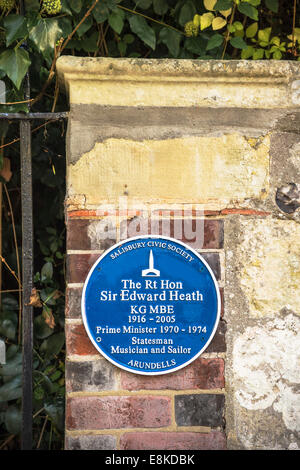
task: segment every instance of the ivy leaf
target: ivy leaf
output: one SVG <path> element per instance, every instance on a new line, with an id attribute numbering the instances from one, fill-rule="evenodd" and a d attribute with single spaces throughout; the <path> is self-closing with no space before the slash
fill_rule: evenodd
<path id="1" fill-rule="evenodd" d="M 224 39 L 223 36 L 217 33 L 218 34 L 213 35 L 209 40 L 206 47 L 206 50 L 210 50 L 220 46 L 223 42 Z"/>
<path id="2" fill-rule="evenodd" d="M 244 60 L 248 59 L 253 56 L 254 50 L 255 49 L 251 46 L 247 46 L 247 48 L 242 50 L 241 55 L 241 59 L 245 59 Z"/>
<path id="3" fill-rule="evenodd" d="M 168 8 L 168 4 L 166 0 L 153 0 L 153 6 L 154 12 L 158 15 L 163 15 L 167 12 Z"/>
<path id="4" fill-rule="evenodd" d="M 279 3 L 278 0 L 265 0 L 265 3 L 268 9 L 275 13 L 279 13 L 278 12 Z"/>
<path id="5" fill-rule="evenodd" d="M 134 15 L 129 18 L 129 22 L 131 30 L 146 44 L 154 50 L 156 46 L 156 38 L 154 30 L 147 24 L 146 20 L 142 17 L 137 15 Z"/>
<path id="6" fill-rule="evenodd" d="M 247 45 L 244 40 L 240 37 L 234 37 L 230 39 L 230 43 L 234 48 L 241 49 L 246 49 L 247 47 Z"/>
<path id="7" fill-rule="evenodd" d="M 4 71 L 17 88 L 18 90 L 20 87 L 23 79 L 31 63 L 28 52 L 23 49 L 19 48 L 17 49 L 10 49 L 3 52 L 0 56 L 0 69 Z"/>
<path id="8" fill-rule="evenodd" d="M 39 381 L 42 387 L 46 392 L 51 393 L 53 392 L 53 385 L 51 381 L 47 375 L 39 370 L 35 370 L 33 373 L 33 376 L 38 378 Z"/>
<path id="9" fill-rule="evenodd" d="M 62 4 L 61 13 L 65 13 L 71 16 L 72 16 L 72 12 L 70 8 L 69 7 L 67 0 L 61 0 L 61 6 Z"/>
<path id="10" fill-rule="evenodd" d="M 58 39 L 63 36 L 63 32 L 61 29 L 57 20 L 52 18 L 41 18 L 36 25 L 31 29 L 29 37 L 33 42 L 39 51 L 46 59 L 50 60 L 52 51 L 54 51 L 54 47 Z"/>
<path id="11" fill-rule="evenodd" d="M 81 49 L 85 51 L 86 52 L 94 52 L 97 50 L 97 46 L 98 34 L 96 31 L 93 33 L 88 37 L 85 37 L 83 40 L 79 41 L 79 49 Z M 56 256 L 59 257 L 58 254 L 58 252 L 56 252 Z"/>
<path id="12" fill-rule="evenodd" d="M 228 18 L 232 11 L 232 8 L 229 9 L 225 11 L 224 10 L 220 10 L 220 13 L 226 18 Z"/>
<path id="13" fill-rule="evenodd" d="M 43 316 L 44 315 L 38 315 L 34 320 L 34 334 L 36 338 L 40 339 L 44 339 L 48 337 L 53 334 L 53 329 L 52 329 L 47 325 Z"/>
<path id="14" fill-rule="evenodd" d="M 71 0 L 70 4 L 71 8 L 75 13 L 79 13 L 81 11 L 82 7 L 82 0 Z"/>
<path id="15" fill-rule="evenodd" d="M 0 375 L 3 376 L 15 376 L 21 374 L 22 374 L 22 355 L 21 351 L 18 351 L 13 357 L 9 357 L 9 356 L 7 352 L 7 359 L 6 364 L 1 365 L 0 368 Z"/>
<path id="16" fill-rule="evenodd" d="M 256 35 L 258 28 L 258 24 L 257 22 L 253 22 L 248 28 L 247 26 L 246 33 L 246 37 L 248 38 L 252 38 Z"/>
<path id="17" fill-rule="evenodd" d="M 175 31 L 170 29 L 170 28 L 165 27 L 160 30 L 159 36 L 161 40 L 167 47 L 170 53 L 174 58 L 178 57 L 180 51 L 180 47 L 181 35 Z"/>
<path id="18" fill-rule="evenodd" d="M 91 16 L 88 16 L 86 19 L 80 26 L 77 30 L 77 34 L 80 38 L 81 37 L 91 28 L 93 24 L 93 20 Z"/>
<path id="19" fill-rule="evenodd" d="M 247 16 L 256 21 L 258 20 L 258 10 L 250 4 L 246 2 L 242 2 L 238 4 L 238 9 L 240 12 L 241 13 Z"/>
<path id="20" fill-rule="evenodd" d="M 63 332 L 59 332 L 59 333 L 54 334 L 43 341 L 42 345 L 41 343 L 40 351 L 45 353 L 45 357 L 50 358 L 58 354 L 63 346 L 65 341 L 65 337 Z"/>
<path id="21" fill-rule="evenodd" d="M 215 17 L 212 22 L 212 29 L 215 30 L 222 29 L 227 23 L 227 21 L 223 18 L 219 17 Z"/>
<path id="22" fill-rule="evenodd" d="M 214 6 L 214 10 L 219 11 L 225 10 L 224 11 L 231 9 L 232 5 L 232 1 L 228 0 L 218 0 Z"/>
<path id="23" fill-rule="evenodd" d="M 119 34 L 122 32 L 124 24 L 124 18 L 125 14 L 124 14 L 123 10 L 118 9 L 118 11 L 114 12 L 111 13 L 108 19 L 108 22 L 112 29 L 118 34 Z"/>
<path id="24" fill-rule="evenodd" d="M 186 50 L 195 54 L 201 55 L 205 53 L 206 40 L 199 36 L 198 37 L 194 37 L 188 38 L 185 40 L 185 48 Z"/>
<path id="25" fill-rule="evenodd" d="M 110 14 L 108 7 L 99 2 L 94 8 L 92 12 L 93 16 L 95 19 L 97 23 L 101 23 L 105 21 L 109 16 L 109 12 Z"/>
<path id="26" fill-rule="evenodd" d="M 178 21 L 181 26 L 183 26 L 194 17 L 195 14 L 197 13 L 193 2 L 192 1 L 188 1 L 186 2 L 185 2 L 180 11 Z"/>
<path id="27" fill-rule="evenodd" d="M 53 275 L 53 266 L 51 262 L 48 262 L 44 264 L 41 270 L 41 281 L 51 280 Z"/>
<path id="28" fill-rule="evenodd" d="M 63 432 L 64 426 L 64 402 L 63 398 L 59 397 L 56 397 L 54 401 L 50 402 L 45 402 L 44 405 L 45 410 L 58 430 Z"/>
<path id="29" fill-rule="evenodd" d="M 258 31 L 258 40 L 261 42 L 266 43 L 263 45 L 268 45 L 270 37 L 271 32 L 271 28 L 269 27 Z"/>
<path id="30" fill-rule="evenodd" d="M 281 51 L 277 49 L 273 54 L 273 59 L 278 60 L 280 60 L 282 58 L 282 54 Z"/>
<path id="31" fill-rule="evenodd" d="M 212 11 L 214 10 L 215 5 L 217 2 L 217 0 L 204 0 L 204 5 L 207 10 Z"/>
<path id="32" fill-rule="evenodd" d="M 93 9 L 92 12 L 93 17 L 94 17 L 97 22 L 97 23 L 101 23 L 108 19 L 110 12 L 110 10 L 114 10 L 117 8 L 116 4 L 116 0 L 102 0 L 101 2 L 99 1 Z"/>
<path id="33" fill-rule="evenodd" d="M 264 49 L 259 48 L 261 49 L 256 49 L 253 53 L 253 59 L 256 60 L 263 59 L 264 53 Z"/>
<path id="34" fill-rule="evenodd" d="M 10 14 L 4 18 L 4 26 L 6 30 L 6 46 L 9 46 L 13 42 L 18 39 L 23 38 L 27 33 L 27 27 L 25 19 L 23 15 Z"/>
<path id="35" fill-rule="evenodd" d="M 136 6 L 137 7 L 141 9 L 146 10 L 149 8 L 150 8 L 151 4 L 152 4 L 152 0 L 135 0 Z"/>
<path id="36" fill-rule="evenodd" d="M 213 20 L 215 18 L 213 13 L 209 12 L 207 12 L 200 16 L 200 27 L 201 31 L 205 29 L 211 25 Z"/>
<path id="37" fill-rule="evenodd" d="M 22 376 L 21 374 L 19 375 L 14 377 L 9 381 L 3 384 L 0 388 L 0 402 L 5 402 L 7 401 L 16 399 L 21 397 L 22 395 Z"/>
<path id="38" fill-rule="evenodd" d="M 18 319 L 17 315 L 15 312 L 11 311 L 2 311 L 0 315 L 0 333 L 4 336 L 5 336 L 9 339 L 13 340 L 15 337 L 17 329 Z"/>
<path id="39" fill-rule="evenodd" d="M 22 414 L 21 409 L 14 405 L 12 405 L 7 408 L 4 419 L 6 427 L 9 433 L 17 435 L 21 432 L 22 418 Z"/>

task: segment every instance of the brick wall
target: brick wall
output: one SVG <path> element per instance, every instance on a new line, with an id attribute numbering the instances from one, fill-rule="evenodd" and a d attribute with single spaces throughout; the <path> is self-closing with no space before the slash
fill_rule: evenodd
<path id="1" fill-rule="evenodd" d="M 88 236 L 89 228 L 102 218 L 86 212 L 72 211 L 67 214 L 67 228 L 68 278 L 66 318 L 67 358 L 66 376 L 67 404 L 66 412 L 67 448 L 140 449 L 223 449 L 227 446 L 224 430 L 224 379 L 225 335 L 226 326 L 221 313 L 221 320 L 215 336 L 204 354 L 188 366 L 176 372 L 160 376 L 143 376 L 130 373 L 117 368 L 99 355 L 86 334 L 81 318 L 81 293 L 84 281 L 89 270 L 105 248 L 119 241 L 117 237 L 96 248 Z M 217 213 L 204 219 L 204 238 L 202 246 L 196 248 L 210 265 L 218 281 L 222 295 L 224 282 L 223 251 L 223 218 Z M 153 234 L 166 235 L 162 228 L 169 225 L 163 223 L 165 217 L 156 215 L 158 230 Z M 126 236 L 125 231 L 132 217 L 123 217 L 119 223 L 122 236 Z M 189 240 L 182 237 L 182 241 L 188 244 Z M 172 234 L 173 217 L 170 224 Z"/>

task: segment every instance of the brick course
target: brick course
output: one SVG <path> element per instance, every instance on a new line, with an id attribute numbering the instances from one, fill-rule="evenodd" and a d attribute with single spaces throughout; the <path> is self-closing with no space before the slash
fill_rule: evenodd
<path id="1" fill-rule="evenodd" d="M 192 219 L 188 218 L 182 219 L 165 218 L 159 219 L 152 219 L 135 218 L 127 220 L 123 220 L 120 225 L 120 233 L 121 239 L 127 238 L 131 236 L 130 229 L 131 223 L 134 231 L 135 230 L 139 231 L 135 235 L 146 235 L 150 233 L 153 235 L 163 235 L 178 239 L 184 243 L 189 244 L 195 249 L 219 249 L 223 247 L 224 235 L 223 237 L 224 225 L 224 221 L 221 219 Z M 188 227 L 184 226 L 188 221 Z M 190 237 L 186 232 L 190 231 Z"/>
<path id="2" fill-rule="evenodd" d="M 67 257 L 67 277 L 69 283 L 83 283 L 93 265 L 100 256 L 100 253 L 81 253 L 79 254 L 69 254 Z M 221 273 L 220 258 L 218 253 L 210 252 L 205 252 L 200 254 L 210 266 L 217 280 L 221 280 Z"/>
<path id="3" fill-rule="evenodd" d="M 88 396 L 84 397 L 72 397 L 67 400 L 66 420 L 68 429 L 87 430 L 113 429 L 128 428 L 158 428 L 170 425 L 171 421 L 171 401 L 169 397 L 149 396 L 107 396 L 103 397 Z"/>
<path id="4" fill-rule="evenodd" d="M 122 434 L 120 441 L 120 449 L 125 450 L 222 450 L 226 449 L 226 439 L 224 434 L 218 431 L 213 431 L 209 433 L 181 432 L 154 432 L 133 432 Z"/>
<path id="5" fill-rule="evenodd" d="M 121 388 L 128 390 L 156 390 L 165 389 L 174 390 L 197 389 L 216 389 L 224 387 L 224 360 L 220 358 L 207 359 L 201 357 L 184 368 L 170 374 L 158 376 L 144 376 L 132 374 L 124 371 L 121 372 Z"/>

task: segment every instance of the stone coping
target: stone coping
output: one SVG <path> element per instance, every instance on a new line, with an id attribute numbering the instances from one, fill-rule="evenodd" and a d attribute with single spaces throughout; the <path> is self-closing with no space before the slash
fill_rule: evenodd
<path id="1" fill-rule="evenodd" d="M 264 108 L 295 107 L 300 104 L 300 64 L 293 61 L 254 61 L 240 60 L 220 61 L 216 60 L 158 59 L 97 58 L 66 56 L 61 56 L 57 62 L 57 70 L 60 83 L 65 85 L 71 104 L 95 104 L 117 106 L 184 106 L 219 107 L 224 106 L 253 108 L 260 107 Z"/>

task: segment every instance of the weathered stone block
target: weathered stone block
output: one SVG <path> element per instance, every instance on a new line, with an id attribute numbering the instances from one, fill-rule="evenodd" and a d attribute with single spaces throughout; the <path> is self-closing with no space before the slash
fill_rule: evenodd
<path id="1" fill-rule="evenodd" d="M 241 288 L 246 298 L 250 316 L 258 318 L 275 316 L 280 309 L 287 307 L 299 315 L 300 309 L 299 282 L 300 278 L 300 225 L 292 220 L 279 220 L 267 218 L 259 220 L 255 219 L 241 220 L 236 233 L 240 236 L 237 244 L 232 239 L 231 248 L 227 254 L 228 265 L 226 270 L 230 271 L 233 264 L 238 267 Z"/>
<path id="2" fill-rule="evenodd" d="M 104 202 L 119 204 L 119 199 L 125 192 L 128 198 L 145 203 L 171 202 L 210 203 L 222 207 L 232 202 L 253 198 L 263 198 L 268 190 L 269 166 L 269 137 L 267 136 L 260 142 L 255 142 L 256 147 L 244 137 L 237 134 L 227 134 L 219 137 L 185 137 L 174 139 L 138 141 L 126 139 L 108 139 L 103 142 L 97 142 L 92 150 L 86 153 L 75 163 L 69 167 L 69 195 L 85 194 L 87 207 L 96 206 Z"/>
<path id="3" fill-rule="evenodd" d="M 297 83 L 292 81 L 298 78 L 298 64 L 287 61 L 274 62 L 266 61 L 214 61 L 155 59 L 121 59 L 63 56 L 57 60 L 58 77 L 66 82 L 71 104 L 94 103 L 113 106 L 121 104 L 129 107 L 145 106 L 171 106 L 204 107 L 209 106 L 214 108 L 225 107 L 240 107 L 242 102 L 244 108 L 275 108 L 288 106 L 292 107 L 299 103 Z"/>

